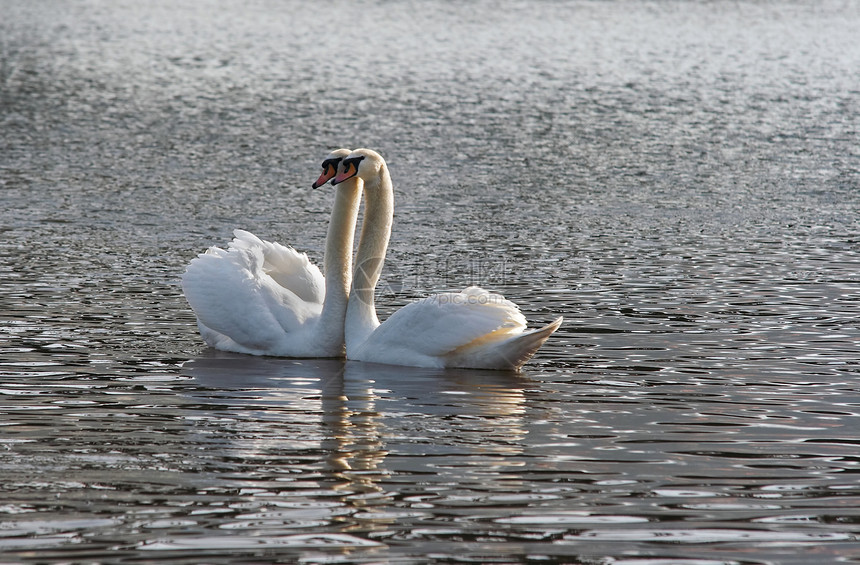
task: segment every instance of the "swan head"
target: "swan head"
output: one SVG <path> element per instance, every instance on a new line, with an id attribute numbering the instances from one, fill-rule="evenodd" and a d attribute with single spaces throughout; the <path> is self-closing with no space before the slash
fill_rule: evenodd
<path id="1" fill-rule="evenodd" d="M 369 149 L 357 149 L 352 152 L 341 160 L 339 167 L 338 174 L 332 182 L 333 186 L 341 183 L 350 178 L 357 177 L 362 179 L 365 184 L 372 183 L 378 178 L 382 170 L 386 165 L 384 160 L 381 155 L 374 151 Z"/>
<path id="2" fill-rule="evenodd" d="M 312 187 L 315 189 L 323 185 L 336 175 L 340 164 L 343 159 L 351 154 L 351 150 L 344 148 L 333 150 L 324 160 L 323 159 L 322 166 L 323 171 L 319 178 L 313 183 Z"/>

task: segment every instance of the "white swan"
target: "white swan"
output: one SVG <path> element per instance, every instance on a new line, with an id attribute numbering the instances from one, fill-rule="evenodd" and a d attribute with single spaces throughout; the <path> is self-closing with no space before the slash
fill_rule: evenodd
<path id="1" fill-rule="evenodd" d="M 248 354 L 293 357 L 342 357 L 344 353 L 344 322 L 350 282 L 353 240 L 361 193 L 359 181 L 338 185 L 327 235 L 324 260 L 325 278 L 305 254 L 280 244 L 261 240 L 249 232 L 234 230 L 235 238 L 226 250 L 214 246 L 191 261 L 182 277 L 182 285 L 186 298 L 197 316 L 200 333 L 208 345 L 217 349 Z M 318 187 L 335 176 L 339 161 L 351 151 L 340 149 L 331 153 L 322 164 L 323 172 L 313 186 Z"/>
<path id="2" fill-rule="evenodd" d="M 375 310 L 374 293 L 382 268 L 391 231 L 393 216 L 393 187 L 386 163 L 378 153 L 367 149 L 358 149 L 343 159 L 333 183 L 337 185 L 354 178 L 360 179 L 365 193 L 365 210 L 345 322 L 346 355 L 347 359 L 390 364 L 424 367 L 452 367 L 509 370 L 519 370 L 560 325 L 562 316 L 541 329 L 526 331 L 526 320 L 516 305 L 500 296 L 477 287 L 470 287 L 459 293 L 452 292 L 433 295 L 405 306 L 380 324 Z"/>

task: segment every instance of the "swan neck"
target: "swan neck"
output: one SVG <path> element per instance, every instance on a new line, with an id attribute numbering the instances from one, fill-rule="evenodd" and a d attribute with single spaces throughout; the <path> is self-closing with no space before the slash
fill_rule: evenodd
<path id="1" fill-rule="evenodd" d="M 383 164 L 378 177 L 364 186 L 365 213 L 355 263 L 355 267 L 346 318 L 346 340 L 348 357 L 351 349 L 363 342 L 380 324 L 375 309 L 374 292 L 381 274 L 390 237 L 393 220 L 393 187 L 387 167 Z"/>
<path id="2" fill-rule="evenodd" d="M 352 254 L 355 228 L 360 201 L 361 188 L 357 179 L 351 179 L 337 186 L 335 198 L 327 234 L 324 259 L 325 297 L 323 307 L 318 324 L 322 336 L 332 336 L 343 344 L 343 327 L 348 302 L 350 279 L 352 268 Z"/>

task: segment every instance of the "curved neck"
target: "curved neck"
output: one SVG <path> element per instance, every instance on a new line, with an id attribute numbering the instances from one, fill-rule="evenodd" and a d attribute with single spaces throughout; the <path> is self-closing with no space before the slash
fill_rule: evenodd
<path id="1" fill-rule="evenodd" d="M 345 335 L 348 357 L 350 349 L 360 345 L 379 325 L 374 302 L 374 292 L 382 270 L 393 223 L 393 188 L 387 166 L 383 165 L 377 178 L 365 184 L 364 188 L 365 200 L 365 211 L 356 258 L 351 292 L 346 315 Z"/>
<path id="2" fill-rule="evenodd" d="M 321 331 L 319 339 L 334 339 L 343 345 L 343 329 L 349 293 L 349 287 L 352 268 L 352 254 L 355 229 L 360 201 L 361 188 L 357 179 L 350 179 L 337 186 L 335 200 L 327 233 L 324 260 L 325 286 L 325 297 L 321 314 L 317 326 Z"/>

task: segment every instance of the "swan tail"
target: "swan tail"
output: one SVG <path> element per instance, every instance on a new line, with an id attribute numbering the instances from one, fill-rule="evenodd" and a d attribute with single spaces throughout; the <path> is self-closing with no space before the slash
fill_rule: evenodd
<path id="1" fill-rule="evenodd" d="M 558 329 L 563 321 L 563 316 L 541 328 L 515 335 L 506 339 L 493 341 L 489 339 L 494 336 L 488 336 L 459 348 L 447 356 L 445 365 L 451 367 L 456 367 L 490 369 L 519 371 L 524 364 L 530 360 L 552 333 Z"/>
<path id="2" fill-rule="evenodd" d="M 563 317 L 559 316 L 557 319 L 543 327 L 516 337 L 510 340 L 511 348 L 509 351 L 514 353 L 507 355 L 512 363 L 513 370 L 519 370 L 539 349 L 555 331 L 559 328 L 563 321 Z"/>

